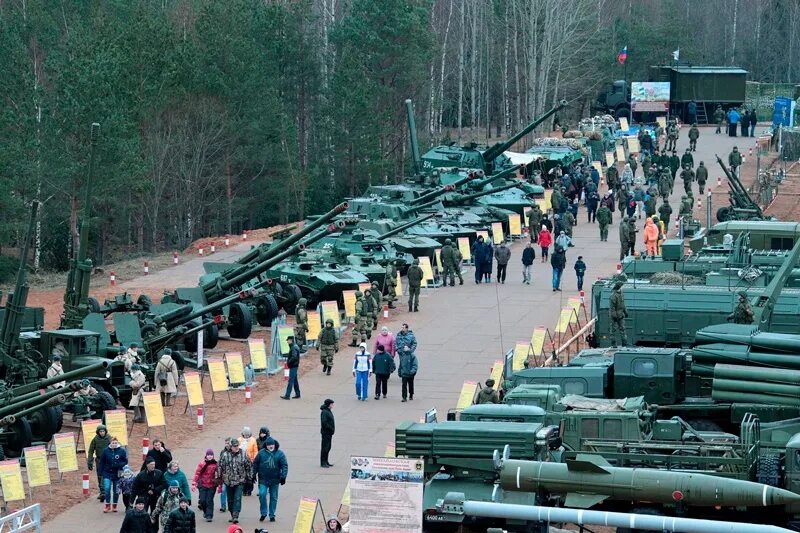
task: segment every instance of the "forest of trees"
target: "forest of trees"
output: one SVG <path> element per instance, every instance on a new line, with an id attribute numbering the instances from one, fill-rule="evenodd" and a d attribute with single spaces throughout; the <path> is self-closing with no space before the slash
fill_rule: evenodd
<path id="1" fill-rule="evenodd" d="M 18 244 L 28 202 L 36 197 L 43 202 L 36 262 L 42 268 L 65 268 L 70 255 L 81 211 L 91 122 L 102 123 L 92 198 L 92 255 L 98 264 L 127 255 L 183 248 L 196 238 L 286 222 L 324 211 L 345 196 L 360 194 L 369 183 L 395 182 L 409 171 L 404 99 L 413 98 L 422 147 L 444 139 L 482 142 L 490 135 L 507 134 L 565 97 L 573 104 L 563 121 L 585 114 L 599 87 L 624 75 L 615 55 L 624 46 L 628 47 L 627 79 L 643 78 L 648 65 L 671 62 L 672 50 L 681 49 L 681 60 L 699 64 L 739 65 L 750 71 L 750 81 L 797 82 L 800 71 L 800 0 L 359 0 L 0 0 L 0 243 L 5 253 Z"/>

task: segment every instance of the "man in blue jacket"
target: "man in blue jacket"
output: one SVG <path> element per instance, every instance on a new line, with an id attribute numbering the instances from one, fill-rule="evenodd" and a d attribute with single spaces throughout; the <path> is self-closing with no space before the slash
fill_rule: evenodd
<path id="1" fill-rule="evenodd" d="M 285 484 L 288 473 L 288 463 L 284 452 L 280 450 L 276 441 L 270 437 L 266 437 L 264 447 L 260 449 L 253 462 L 253 471 L 257 475 L 259 487 L 260 521 L 264 521 L 268 514 L 270 522 L 274 522 L 278 499 L 279 486 Z M 267 494 L 269 494 L 269 505 L 267 505 Z"/>

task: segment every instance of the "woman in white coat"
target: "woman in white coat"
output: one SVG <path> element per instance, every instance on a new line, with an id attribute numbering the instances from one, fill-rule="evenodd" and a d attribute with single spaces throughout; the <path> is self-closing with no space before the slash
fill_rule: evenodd
<path id="1" fill-rule="evenodd" d="M 171 396 L 177 393 L 177 386 L 179 378 L 177 363 L 172 359 L 172 351 L 167 348 L 164 351 L 155 368 L 154 379 L 156 391 L 160 393 L 163 406 L 169 406 Z"/>

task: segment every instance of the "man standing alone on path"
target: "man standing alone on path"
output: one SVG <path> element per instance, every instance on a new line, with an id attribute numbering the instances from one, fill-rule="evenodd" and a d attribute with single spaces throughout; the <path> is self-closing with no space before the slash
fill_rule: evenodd
<path id="1" fill-rule="evenodd" d="M 598 209 L 596 219 L 599 225 L 600 239 L 602 242 L 606 242 L 608 237 L 608 227 L 612 221 L 612 214 L 609 208 L 605 205 L 604 205 Z"/>
<path id="2" fill-rule="evenodd" d="M 693 123 L 688 133 L 689 143 L 691 151 L 696 151 L 697 141 L 699 137 L 700 133 L 696 123 Z"/>
<path id="3" fill-rule="evenodd" d="M 419 265 L 419 259 L 415 258 L 411 267 L 408 268 L 407 277 L 409 289 L 408 312 L 418 312 L 420 289 L 422 280 L 424 276 L 423 272 Z"/>
<path id="4" fill-rule="evenodd" d="M 695 177 L 697 181 L 699 190 L 699 194 L 701 197 L 704 193 L 705 185 L 707 181 L 708 177 L 708 172 L 707 167 L 704 166 L 704 162 L 701 160 L 695 174 Z"/>
<path id="5" fill-rule="evenodd" d="M 320 361 L 323 367 L 323 373 L 330 376 L 335 354 L 339 349 L 339 336 L 338 332 L 334 327 L 333 319 L 326 319 L 325 326 L 320 332 L 317 339 L 317 349 L 320 354 Z"/>
<path id="6" fill-rule="evenodd" d="M 562 274 L 566 264 L 566 258 L 564 249 L 559 246 L 557 246 L 551 258 L 552 274 L 552 284 L 553 292 L 561 291 L 560 286 Z"/>
<path id="7" fill-rule="evenodd" d="M 720 135 L 722 126 L 725 116 L 725 114 L 721 106 L 722 105 L 718 105 L 714 113 L 714 118 L 717 125 L 715 133 Z"/>
<path id="8" fill-rule="evenodd" d="M 574 269 L 576 274 L 577 282 L 577 290 L 582 292 L 583 288 L 584 278 L 586 269 L 586 265 L 583 259 L 580 255 L 574 265 Z"/>
<path id="9" fill-rule="evenodd" d="M 299 399 L 301 397 L 298 378 L 298 369 L 300 361 L 300 353 L 299 348 L 295 345 L 293 336 L 289 336 L 287 339 L 289 346 L 289 352 L 286 363 L 289 370 L 289 376 L 285 393 L 281 398 L 285 400 L 290 400 L 290 394 L 294 388 L 294 394 L 293 398 Z"/>
<path id="10" fill-rule="evenodd" d="M 398 374 L 402 381 L 402 387 L 401 391 L 402 397 L 402 402 L 406 402 L 408 397 L 413 401 L 414 391 L 414 379 L 418 369 L 418 361 L 414 351 L 409 349 L 400 352 L 398 370 Z"/>
<path id="11" fill-rule="evenodd" d="M 623 347 L 627 345 L 626 333 L 625 332 L 624 320 L 628 315 L 625 305 L 624 297 L 621 291 L 623 284 L 622 282 L 617 282 L 614 287 L 609 304 L 610 332 L 612 347 L 616 348 L 618 346 L 617 341 L 617 334 L 621 335 L 621 344 Z"/>
<path id="12" fill-rule="evenodd" d="M 494 255 L 497 262 L 497 282 L 504 284 L 506 277 L 507 266 L 511 256 L 511 252 L 505 242 L 501 242 L 495 249 Z"/>
<path id="13" fill-rule="evenodd" d="M 284 453 L 273 438 L 268 437 L 253 462 L 253 471 L 258 480 L 258 495 L 260 507 L 260 516 L 259 521 L 263 522 L 268 515 L 269 521 L 274 523 L 279 493 L 279 486 L 285 484 L 288 473 L 288 462 Z M 267 504 L 267 495 L 269 495 L 269 501 Z"/>
<path id="14" fill-rule="evenodd" d="M 535 259 L 535 250 L 534 250 L 531 242 L 528 242 L 522 254 L 523 274 L 523 283 L 530 284 L 532 276 L 532 265 Z"/>
<path id="15" fill-rule="evenodd" d="M 333 399 L 326 399 L 320 408 L 321 412 L 320 416 L 321 426 L 321 444 L 320 467 L 327 468 L 334 466 L 329 462 L 329 454 L 332 443 L 332 438 L 335 432 L 335 420 L 332 411 L 334 403 Z"/>
<path id="16" fill-rule="evenodd" d="M 738 146 L 734 146 L 732 151 L 729 153 L 728 160 L 731 171 L 735 175 L 739 178 L 739 170 L 738 170 L 742 163 L 742 158 L 741 154 L 738 150 Z"/>

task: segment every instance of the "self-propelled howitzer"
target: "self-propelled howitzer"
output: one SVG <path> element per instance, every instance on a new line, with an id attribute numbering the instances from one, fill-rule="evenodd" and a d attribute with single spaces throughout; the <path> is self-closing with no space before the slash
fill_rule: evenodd
<path id="1" fill-rule="evenodd" d="M 729 200 L 731 205 L 719 208 L 716 215 L 719 222 L 724 222 L 730 220 L 764 220 L 766 217 L 758 204 L 751 198 L 746 189 L 737 176 L 729 170 L 719 156 L 715 155 L 718 163 L 722 170 L 726 175 L 729 188 Z"/>

